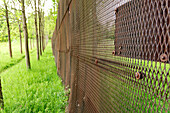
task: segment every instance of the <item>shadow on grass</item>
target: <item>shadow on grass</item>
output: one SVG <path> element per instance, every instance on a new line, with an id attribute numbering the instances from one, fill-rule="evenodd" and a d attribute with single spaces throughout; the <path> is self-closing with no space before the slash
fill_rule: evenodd
<path id="1" fill-rule="evenodd" d="M 0 73 L 1 73 L 5 71 L 9 68 L 10 68 L 19 63 L 25 58 L 25 55 L 23 56 L 19 59 L 16 61 L 10 63 L 3 67 L 1 71 L 0 69 Z M 30 53 L 32 54 L 35 50 L 32 50 Z"/>

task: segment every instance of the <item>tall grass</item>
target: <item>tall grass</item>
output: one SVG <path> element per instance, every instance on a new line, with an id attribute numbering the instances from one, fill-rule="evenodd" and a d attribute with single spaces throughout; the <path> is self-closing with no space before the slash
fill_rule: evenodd
<path id="1" fill-rule="evenodd" d="M 50 44 L 49 43 L 40 61 L 37 61 L 36 56 L 36 52 L 31 53 L 31 63 L 32 69 L 27 71 L 25 63 L 25 59 L 23 60 L 19 63 L 5 71 L 0 74 L 2 81 L 2 85 L 4 101 L 4 109 L 1 110 L 1 112 L 8 113 L 14 112 L 15 113 L 33 113 L 31 112 L 38 113 L 45 113 L 43 112 L 52 113 L 64 113 L 68 98 L 64 90 L 64 86 L 62 84 L 61 79 L 57 76 L 55 63 L 53 58 Z"/>
<path id="2" fill-rule="evenodd" d="M 23 52 L 21 55 L 20 50 L 20 44 L 19 40 L 13 40 L 12 43 L 12 52 L 13 56 L 11 59 L 9 53 L 9 49 L 8 42 L 0 42 L 0 73 L 6 69 L 14 65 L 24 58 L 25 56 L 24 40 L 22 43 L 23 45 Z M 31 52 L 35 50 L 35 47 L 34 49 L 30 50 L 30 52 Z"/>

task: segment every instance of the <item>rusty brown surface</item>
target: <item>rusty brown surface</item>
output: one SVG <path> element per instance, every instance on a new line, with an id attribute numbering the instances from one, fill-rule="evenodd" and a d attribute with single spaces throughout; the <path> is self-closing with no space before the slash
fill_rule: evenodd
<path id="1" fill-rule="evenodd" d="M 123 5 L 117 9 L 116 18 L 115 46 L 116 54 L 120 56 L 127 57 L 143 59 L 145 60 L 158 61 L 166 63 L 170 63 L 170 57 L 169 55 L 170 51 L 170 47 L 169 24 L 169 11 L 168 0 L 161 0 L 153 1 L 155 0 L 148 1 L 142 0 L 144 1 L 136 1 L 130 2 L 124 5 Z"/>
<path id="2" fill-rule="evenodd" d="M 53 56 L 54 54 L 58 74 L 62 79 L 66 89 L 70 88 L 69 105 L 67 110 L 71 113 L 89 113 L 108 112 L 106 113 L 115 112 L 166 112 L 170 111 L 170 48 L 169 25 L 170 19 L 169 12 L 170 8 L 168 0 L 60 0 L 58 10 L 58 16 L 55 29 L 52 40 Z"/>

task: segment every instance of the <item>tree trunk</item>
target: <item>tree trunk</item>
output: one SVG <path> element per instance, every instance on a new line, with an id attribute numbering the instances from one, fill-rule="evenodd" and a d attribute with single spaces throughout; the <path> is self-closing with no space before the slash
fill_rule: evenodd
<path id="1" fill-rule="evenodd" d="M 9 21 L 8 12 L 8 8 L 6 2 L 4 0 L 5 9 L 6 15 L 6 19 L 8 31 L 8 35 L 9 49 L 10 56 L 12 59 L 12 47 L 11 43 L 10 32 Z"/>
<path id="2" fill-rule="evenodd" d="M 18 21 L 19 27 L 20 39 L 20 51 L 22 55 L 22 39 L 21 30 L 21 26 L 19 22 Z"/>
<path id="3" fill-rule="evenodd" d="M 1 80 L 1 76 L 0 79 L 0 107 L 3 108 L 4 108 L 4 103 L 3 98 L 2 87 Z"/>
<path id="4" fill-rule="evenodd" d="M 43 51 L 44 53 L 45 47 L 44 38 L 45 40 L 44 31 L 45 22 L 44 19 L 44 11 L 43 14 L 42 19 L 43 17 L 42 24 L 42 39 Z"/>
<path id="5" fill-rule="evenodd" d="M 39 22 L 39 32 L 40 46 L 40 55 L 42 55 L 42 37 L 41 24 L 41 17 L 40 4 L 40 0 L 38 0 L 38 8 Z"/>
<path id="6" fill-rule="evenodd" d="M 21 0 L 22 8 L 23 24 L 24 35 L 25 41 L 25 53 L 26 63 L 27 69 L 31 69 L 30 61 L 29 52 L 28 39 L 28 35 L 27 26 L 25 13 L 25 9 L 24 0 Z"/>
<path id="7" fill-rule="evenodd" d="M 35 10 L 35 25 L 36 33 L 36 37 L 37 51 L 37 60 L 39 60 L 40 59 L 39 54 L 39 43 L 38 34 L 37 21 L 37 11 L 36 4 L 36 0 L 34 0 Z"/>
<path id="8" fill-rule="evenodd" d="M 30 39 L 30 49 L 32 50 L 31 38 Z"/>

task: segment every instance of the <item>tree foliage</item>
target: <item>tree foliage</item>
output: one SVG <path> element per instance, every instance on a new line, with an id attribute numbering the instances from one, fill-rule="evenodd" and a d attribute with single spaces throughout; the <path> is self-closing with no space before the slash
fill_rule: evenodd
<path id="1" fill-rule="evenodd" d="M 31 46 L 35 44 L 30 40 L 35 40 L 36 38 L 37 46 L 37 59 L 39 60 L 38 54 L 39 50 L 41 55 L 43 51 L 44 51 L 46 43 L 46 37 L 51 38 L 56 25 L 57 13 L 58 6 L 59 0 L 28 0 L 24 0 L 25 6 L 25 18 L 23 15 L 23 8 L 22 6 L 23 0 L 1 0 L 0 5 L 0 42 L 7 41 L 9 42 L 9 45 L 11 45 L 10 43 L 14 41 L 15 40 L 20 40 L 20 50 L 22 54 L 22 38 L 23 38 L 27 35 L 24 35 L 25 27 L 24 27 L 26 24 L 27 28 L 27 33 L 28 43 L 25 43 L 25 48 L 29 47 L 29 45 Z M 49 3 L 49 1 L 52 3 L 52 6 L 46 10 L 46 2 Z M 36 24 L 35 23 L 35 16 L 37 16 L 37 28 L 35 29 Z M 8 9 L 8 20 L 7 18 L 7 14 L 6 12 L 7 10 L 5 6 L 5 2 Z M 38 36 L 39 36 L 37 40 L 37 31 L 38 31 Z M 12 50 L 11 47 L 9 46 L 9 50 Z M 24 21 L 26 21 L 25 23 L 24 25 Z M 10 41 L 9 41 L 9 37 L 10 37 Z M 34 14 L 38 13 L 37 14 L 37 15 Z M 12 54 L 9 55 L 12 56 Z M 37 8 L 36 10 L 34 9 Z M 26 39 L 25 42 L 27 41 Z"/>
<path id="2" fill-rule="evenodd" d="M 20 36 L 18 32 L 19 31 L 18 22 L 22 23 L 22 21 L 21 15 L 22 15 L 21 11 L 21 7 L 18 2 L 18 0 L 5 0 L 8 2 L 9 18 L 11 34 L 11 40 L 18 40 Z M 52 6 L 49 10 L 48 13 L 46 10 L 44 19 L 45 21 L 45 25 L 44 30 L 45 28 L 44 34 L 45 36 L 49 36 L 49 39 L 52 35 L 54 30 L 57 17 L 57 12 L 58 4 L 59 0 L 51 0 L 53 5 Z M 36 36 L 35 27 L 33 26 L 35 22 L 34 21 L 34 13 L 35 15 L 34 8 L 34 4 L 33 0 L 25 0 L 26 2 L 26 9 L 32 9 L 31 11 L 27 11 L 27 15 L 28 21 L 27 20 L 28 28 L 29 38 L 34 38 L 34 40 Z M 8 35 L 5 18 L 5 12 L 4 5 L 2 4 L 0 4 L 0 42 L 4 41 L 8 41 Z M 47 0 L 41 0 L 41 2 L 45 4 Z M 21 30 L 22 36 L 23 38 L 23 29 L 22 29 Z M 45 10 L 43 7 L 42 9 L 45 11 Z M 21 29 L 22 28 L 22 24 L 21 23 Z"/>

